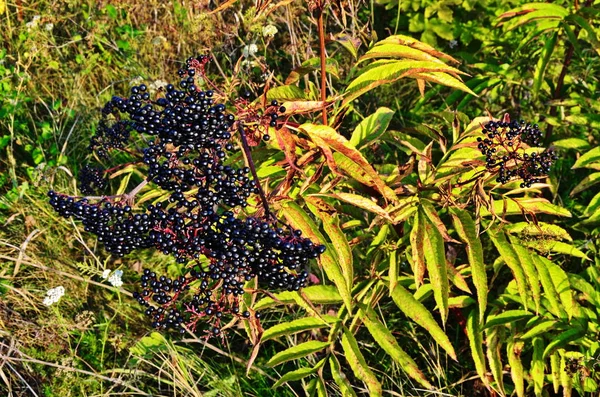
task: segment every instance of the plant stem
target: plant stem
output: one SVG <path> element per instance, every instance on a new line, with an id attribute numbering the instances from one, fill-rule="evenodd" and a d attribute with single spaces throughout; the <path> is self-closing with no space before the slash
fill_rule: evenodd
<path id="1" fill-rule="evenodd" d="M 321 4 L 317 11 L 318 13 L 318 29 L 320 52 L 321 85 L 321 100 L 323 103 L 323 107 L 322 114 L 323 126 L 328 124 L 327 118 L 326 103 L 325 104 L 327 94 L 326 89 L 327 84 L 326 73 L 326 65 L 325 42 L 325 36 L 323 16 L 323 10 L 324 4 Z"/>
<path id="2" fill-rule="evenodd" d="M 238 131 L 239 131 L 242 143 L 242 147 L 249 166 L 251 172 L 256 186 L 258 190 L 265 213 L 266 217 L 268 218 L 272 217 L 266 196 L 263 190 L 256 172 L 255 166 L 251 156 L 251 151 L 247 141 L 246 135 L 241 121 L 238 125 Z"/>
<path id="3" fill-rule="evenodd" d="M 561 98 L 561 92 L 563 88 L 566 75 L 572 60 L 575 48 L 573 44 L 569 42 L 569 44 L 566 50 L 562 68 L 552 97 L 553 102 Z M 546 131 L 545 138 L 545 144 L 548 145 L 552 136 L 554 125 L 549 125 Z M 557 116 L 558 106 L 552 105 L 548 116 L 552 118 Z M 581 29 L 579 26 L 574 29 L 574 37 L 577 38 Z M 589 7 L 593 2 L 593 0 L 586 0 L 583 7 Z M 575 10 L 579 9 L 577 1 L 575 4 Z"/>

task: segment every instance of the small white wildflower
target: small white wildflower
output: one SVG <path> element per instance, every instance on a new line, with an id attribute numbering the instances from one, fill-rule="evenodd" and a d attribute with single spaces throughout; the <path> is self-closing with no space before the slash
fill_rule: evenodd
<path id="1" fill-rule="evenodd" d="M 263 37 L 267 37 L 272 38 L 278 33 L 278 28 L 273 25 L 269 25 L 263 27 L 262 32 Z"/>
<path id="2" fill-rule="evenodd" d="M 37 23 L 41 18 L 41 16 L 39 15 L 35 15 L 32 20 L 32 22 L 33 22 Z"/>
<path id="3" fill-rule="evenodd" d="M 452 49 L 458 46 L 458 41 L 456 40 L 452 40 L 448 42 L 450 43 L 448 44 L 451 49 Z"/>
<path id="4" fill-rule="evenodd" d="M 45 30 L 48 31 L 52 31 L 54 26 L 54 24 L 52 23 L 47 23 L 45 26 Z"/>
<path id="5" fill-rule="evenodd" d="M 105 279 L 107 279 L 109 276 L 111 272 L 111 270 L 109 269 L 105 269 L 102 274 L 102 278 Z"/>
<path id="6" fill-rule="evenodd" d="M 54 288 L 47 291 L 46 296 L 44 299 L 43 304 L 47 306 L 49 306 L 59 301 L 64 294 L 65 290 L 63 286 L 59 286 Z"/>
<path id="7" fill-rule="evenodd" d="M 123 284 L 122 280 L 121 278 L 123 274 L 123 270 L 116 270 L 109 276 L 108 281 L 112 286 L 117 287 L 117 288 L 122 286 Z"/>
<path id="8" fill-rule="evenodd" d="M 258 48 L 256 44 L 245 45 L 242 51 L 242 55 L 246 58 L 248 58 L 255 55 L 258 51 Z"/>

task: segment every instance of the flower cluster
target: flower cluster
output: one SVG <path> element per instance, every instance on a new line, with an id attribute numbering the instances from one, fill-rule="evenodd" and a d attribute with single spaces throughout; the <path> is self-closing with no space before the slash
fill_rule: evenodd
<path id="1" fill-rule="evenodd" d="M 43 305 L 49 306 L 53 304 L 58 302 L 64 294 L 65 290 L 63 286 L 59 286 L 54 288 L 47 291 L 46 296 L 43 301 Z"/>
<path id="2" fill-rule="evenodd" d="M 185 271 L 174 280 L 146 269 L 141 278 L 141 291 L 135 294 L 154 327 L 160 329 L 172 328 L 184 333 L 186 327 L 196 331 L 202 323 L 209 335 L 218 334 L 225 315 L 247 318 L 250 314 L 240 311 L 240 298 L 244 293 L 244 284 L 255 277 L 266 288 L 296 291 L 307 283 L 309 262 L 324 252 L 325 247 L 314 243 L 292 228 L 279 226 L 271 214 L 249 159 L 249 167 L 237 167 L 228 159 L 229 153 L 236 150 L 234 136 L 239 132 L 245 155 L 249 157 L 250 147 L 268 139 L 267 128 L 280 126 L 284 122 L 280 116 L 286 110 L 275 101 L 261 110 L 245 96 L 234 101 L 235 113 L 228 113 L 225 105 L 217 102 L 218 92 L 201 89 L 197 84 L 197 76 L 208 82 L 203 71 L 210 57 L 189 58 L 179 73 L 180 80 L 177 86 L 168 83 L 155 99 L 144 84 L 133 86 L 129 97 L 115 97 L 102 109 L 103 119 L 89 147 L 104 162 L 118 161 L 108 167 L 84 167 L 80 176 L 80 188 L 84 194 L 106 188 L 106 172 L 133 165 L 146 177 L 129 193 L 114 196 L 74 197 L 49 191 L 50 203 L 60 215 L 80 220 L 86 231 L 95 234 L 106 250 L 118 256 L 123 256 L 136 249 L 153 247 L 184 265 Z M 136 203 L 135 195 L 152 185 L 160 198 L 153 202 Z M 250 216 L 241 216 L 253 196 L 259 192 L 263 207 Z M 122 286 L 122 270 L 102 275 L 114 286 Z"/>
<path id="3" fill-rule="evenodd" d="M 545 149 L 540 152 L 526 150 L 531 147 L 539 147 L 543 135 L 537 124 L 532 124 L 522 121 L 511 121 L 507 115 L 502 121 L 491 121 L 481 127 L 484 137 L 477 137 L 478 148 L 486 157 L 486 168 L 497 175 L 496 180 L 500 183 L 506 183 L 515 179 L 522 179 L 521 188 L 531 187 L 533 183 L 541 182 L 549 172 L 553 162 L 558 158 L 555 152 L 551 149 Z"/>

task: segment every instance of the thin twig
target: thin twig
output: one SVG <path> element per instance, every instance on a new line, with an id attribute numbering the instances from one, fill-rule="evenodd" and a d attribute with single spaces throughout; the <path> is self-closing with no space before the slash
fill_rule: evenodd
<path id="1" fill-rule="evenodd" d="M 321 85 L 321 99 L 323 103 L 323 107 L 322 114 L 323 126 L 328 124 L 327 118 L 326 101 L 327 90 L 326 67 L 325 39 L 325 34 L 323 16 L 324 1 L 323 4 L 320 4 L 317 10 L 318 14 L 318 29 L 320 52 Z"/>
<path id="2" fill-rule="evenodd" d="M 238 131 L 239 131 L 242 143 L 242 147 L 249 166 L 251 172 L 256 186 L 259 192 L 259 195 L 267 218 L 271 218 L 271 213 L 266 196 L 263 190 L 256 172 L 255 166 L 251 156 L 251 152 L 245 133 L 244 128 L 241 122 L 238 125 Z"/>

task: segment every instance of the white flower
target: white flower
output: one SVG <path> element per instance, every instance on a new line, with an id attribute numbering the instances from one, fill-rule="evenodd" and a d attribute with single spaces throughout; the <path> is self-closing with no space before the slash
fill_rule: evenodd
<path id="1" fill-rule="evenodd" d="M 32 20 L 32 22 L 33 22 L 37 23 L 41 18 L 41 16 L 39 15 L 35 15 Z"/>
<path id="2" fill-rule="evenodd" d="M 117 288 L 122 286 L 123 284 L 122 280 L 121 278 L 123 274 L 123 270 L 116 270 L 109 276 L 108 281 L 112 286 L 117 287 Z"/>
<path id="3" fill-rule="evenodd" d="M 111 272 L 111 270 L 109 269 L 105 269 L 102 274 L 102 278 L 105 279 L 107 279 L 109 276 Z"/>
<path id="4" fill-rule="evenodd" d="M 53 23 L 47 23 L 45 26 L 45 30 L 48 31 L 52 31 L 54 26 Z"/>
<path id="5" fill-rule="evenodd" d="M 40 19 L 41 19 L 41 16 L 39 15 L 35 15 L 32 20 L 26 23 L 25 25 L 28 31 L 29 31 L 32 29 L 37 27 Z"/>
<path id="6" fill-rule="evenodd" d="M 278 32 L 278 29 L 273 25 L 266 25 L 268 26 L 264 26 L 262 30 L 263 37 L 267 37 L 271 38 L 275 36 Z"/>
<path id="7" fill-rule="evenodd" d="M 451 49 L 452 49 L 458 46 L 458 41 L 456 40 L 452 40 L 448 42 L 450 43 L 448 44 Z"/>
<path id="8" fill-rule="evenodd" d="M 53 304 L 54 303 L 58 302 L 65 292 L 65 290 L 63 286 L 59 286 L 54 288 L 47 291 L 46 296 L 44 299 L 43 304 L 47 306 L 49 306 Z"/>
<path id="9" fill-rule="evenodd" d="M 255 55 L 258 51 L 258 48 L 256 44 L 245 45 L 242 51 L 242 55 L 246 58 L 248 58 Z"/>

